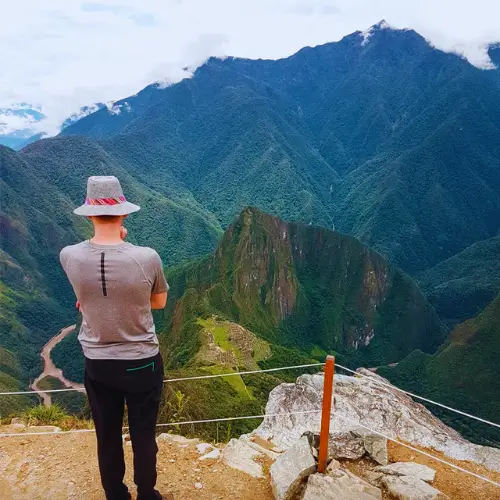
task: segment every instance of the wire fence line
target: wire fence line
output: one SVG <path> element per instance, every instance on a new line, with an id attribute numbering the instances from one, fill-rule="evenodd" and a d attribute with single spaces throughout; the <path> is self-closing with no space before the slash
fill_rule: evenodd
<path id="1" fill-rule="evenodd" d="M 321 413 L 321 409 L 317 410 L 308 410 L 292 412 L 286 412 L 265 414 L 218 418 L 198 420 L 172 422 L 159 424 L 156 425 L 157 428 L 164 427 L 175 427 L 183 425 L 188 425 L 212 423 L 225 422 L 241 420 L 261 419 L 288 416 L 304 415 Z M 0 438 L 5 437 L 21 437 L 32 436 L 63 435 L 84 433 L 95 432 L 95 429 L 74 429 L 66 431 L 31 432 L 5 433 L 0 433 Z M 122 430 L 127 430 L 130 426 L 124 426 Z"/>
<path id="2" fill-rule="evenodd" d="M 336 363 L 335 366 L 352 374 L 358 377 L 364 378 L 374 383 L 405 394 L 411 397 L 437 406 L 460 415 L 477 421 L 500 429 L 500 424 L 496 423 L 443 404 L 408 391 L 402 389 L 394 385 L 383 382 L 375 378 L 362 374 L 357 371 Z M 225 373 L 165 379 L 163 383 L 172 383 L 208 379 L 247 375 L 268 373 L 298 369 L 313 368 L 318 368 L 323 367 L 326 363 L 315 363 L 281 367 L 267 369 Z M 19 395 L 25 395 L 48 394 L 68 392 L 76 392 L 85 393 L 85 388 L 65 388 L 63 389 L 57 389 L 33 391 L 24 391 L 0 392 L 0 396 Z"/>
<path id="3" fill-rule="evenodd" d="M 348 368 L 336 363 L 336 367 L 340 368 L 355 375 L 356 376 L 368 379 L 374 383 L 405 394 L 413 398 L 421 400 L 461 415 L 475 420 L 495 427 L 500 428 L 500 424 L 478 417 L 460 410 L 440 403 L 405 390 L 401 389 L 394 385 L 383 382 L 375 378 L 362 374 L 357 371 Z"/>
<path id="4" fill-rule="evenodd" d="M 354 420 L 334 412 L 332 417 L 337 418 L 363 428 L 387 440 L 409 449 L 417 453 L 421 454 L 461 472 L 477 478 L 497 487 L 500 487 L 499 483 L 487 477 L 464 468 L 396 439 Z M 189 425 L 213 423 L 241 420 L 272 418 L 314 414 L 319 414 L 323 410 L 307 410 L 303 411 L 280 413 L 275 413 L 222 418 L 187 421 L 182 421 L 169 423 L 157 424 L 156 428 L 165 427 L 175 427 L 183 425 Z M 16 433 L 0 433 L 0 438 L 7 437 L 47 436 L 90 433 L 94 433 L 96 429 L 79 429 L 81 430 L 60 431 Z M 126 430 L 130 427 L 126 426 L 122 429 Z"/>
<path id="5" fill-rule="evenodd" d="M 217 374 L 195 376 L 169 379 L 165 379 L 163 383 L 172 383 L 176 382 L 197 380 L 246 375 L 268 373 L 295 369 L 312 368 L 319 368 L 325 365 L 325 363 L 321 363 L 316 363 L 264 369 L 245 371 L 240 371 Z M 78 392 L 82 393 L 86 392 L 84 388 L 66 388 L 64 389 L 55 389 L 32 391 L 34 390 L 24 391 L 0 392 L 0 396 L 15 395 L 28 395 L 45 394 L 65 392 Z"/>
<path id="6" fill-rule="evenodd" d="M 334 417 L 337 417 L 343 420 L 361 427 L 390 441 L 433 459 L 439 462 L 455 469 L 461 472 L 465 473 L 487 482 L 497 487 L 500 487 L 500 483 L 493 480 L 482 475 L 456 465 L 427 452 L 391 437 L 390 437 L 359 422 L 334 412 Z"/>

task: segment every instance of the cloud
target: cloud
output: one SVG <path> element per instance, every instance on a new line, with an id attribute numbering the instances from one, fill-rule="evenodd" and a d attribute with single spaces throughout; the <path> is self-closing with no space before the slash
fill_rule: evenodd
<path id="1" fill-rule="evenodd" d="M 112 102 L 136 93 L 145 86 L 155 81 L 168 85 L 190 76 L 195 68 L 212 55 L 221 56 L 230 55 L 255 58 L 276 58 L 288 56 L 304 46 L 336 41 L 352 31 L 363 30 L 383 19 L 398 28 L 414 28 L 439 49 L 459 53 L 481 68 L 491 65 L 485 48 L 488 43 L 500 40 L 500 2 L 496 0 L 365 0 L 210 0 L 103 0 L 99 1 L 57 0 L 25 0 L 21 2 L 6 2 L 2 7 L 2 18 L 10 21 L 3 23 L 0 32 L 0 109 L 24 102 L 40 107 L 48 118 L 36 125 L 49 133 L 56 133 L 61 123 L 84 106 L 97 102 Z M 16 126 L 9 117 L 9 127 Z"/>

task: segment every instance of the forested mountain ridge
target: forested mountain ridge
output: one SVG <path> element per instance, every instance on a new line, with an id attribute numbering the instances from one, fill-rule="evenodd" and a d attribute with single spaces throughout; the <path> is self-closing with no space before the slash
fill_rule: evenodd
<path id="1" fill-rule="evenodd" d="M 466 318 L 456 314 L 457 303 L 442 301 L 438 293 L 453 276 L 452 268 L 459 260 L 467 277 L 460 292 L 479 276 L 486 280 L 476 296 L 472 288 L 462 295 L 469 300 L 471 293 L 479 308 L 495 292 L 491 264 L 499 257 L 497 245 L 484 243 L 492 251 L 475 251 L 485 242 L 495 242 L 500 230 L 500 109 L 499 69 L 484 72 L 460 57 L 438 51 L 412 30 L 395 30 L 382 23 L 365 32 L 356 32 L 338 42 L 305 49 L 282 60 L 210 59 L 191 78 L 165 88 L 155 85 L 71 124 L 58 137 L 35 142 L 19 152 L 0 147 L 1 206 L 0 301 L 0 386 L 21 387 L 39 368 L 38 348 L 52 335 L 75 320 L 72 293 L 57 260 L 60 247 L 89 236 L 90 224 L 70 212 L 84 199 L 85 179 L 90 175 L 113 174 L 121 178 L 127 197 L 144 208 L 126 221 L 130 241 L 155 247 L 169 267 L 190 259 L 190 263 L 169 272 L 171 307 L 176 306 L 176 314 L 159 323 L 176 347 L 168 353 L 171 366 L 196 365 L 200 328 L 214 336 L 243 325 L 245 346 L 253 335 L 269 344 L 269 356 L 252 360 L 268 367 L 286 361 L 324 357 L 327 350 L 342 353 L 354 365 L 398 361 L 415 348 L 433 352 L 445 333 L 433 310 L 412 280 L 395 266 L 421 278 L 422 287 L 449 324 Z M 215 254 L 196 262 L 192 260 L 210 253 L 229 226 Z M 254 269 L 250 247 L 259 255 L 262 268 Z M 247 205 L 271 214 L 245 210 L 234 226 L 230 224 Z M 265 282 L 258 289 L 250 278 L 250 271 Z M 369 249 L 354 238 L 326 230 L 331 227 L 360 239 Z M 349 269 L 351 280 L 343 281 L 339 269 Z M 490 56 L 498 63 L 498 46 L 490 47 Z M 288 224 L 272 217 L 314 225 Z M 252 294 L 245 300 L 242 286 L 248 286 Z M 285 227 L 286 239 L 281 241 L 278 231 Z M 461 313 L 471 315 L 478 309 L 463 309 Z M 340 292 L 332 296 L 333 283 Z"/>
<path id="2" fill-rule="evenodd" d="M 254 209 L 246 209 L 226 231 L 213 255 L 170 271 L 168 277 L 171 287 L 168 309 L 167 334 L 163 341 L 173 363 L 186 363 L 194 357 L 199 346 L 199 319 L 213 315 L 239 324 L 274 345 L 298 349 L 312 356 L 316 351 L 337 352 L 353 363 L 365 363 L 369 366 L 397 361 L 417 347 L 427 352 L 433 352 L 444 339 L 445 331 L 435 313 L 411 278 L 390 264 L 380 255 L 351 237 L 319 227 L 288 223 Z"/>
<path id="3" fill-rule="evenodd" d="M 500 356 L 500 294 L 477 316 L 457 326 L 451 333 L 446 341 L 436 354 L 430 355 L 415 351 L 396 366 L 381 368 L 380 373 L 390 379 L 395 385 L 469 413 L 497 422 L 500 411 L 500 383 L 497 372 L 498 360 Z M 439 416 L 447 422 L 453 422 L 456 427 L 473 439 L 496 444 L 500 444 L 500 434 L 497 429 L 466 419 L 462 419 L 447 411 L 438 411 Z M 439 410 L 434 407 L 430 407 L 435 411 Z"/>
<path id="4" fill-rule="evenodd" d="M 429 300 L 433 305 L 441 318 L 453 326 L 467 319 L 475 316 L 480 312 L 493 300 L 500 290 L 500 235 L 489 239 L 475 243 L 463 251 L 427 270 L 419 278 L 419 284 Z"/>
<path id="5" fill-rule="evenodd" d="M 85 134 L 99 139 L 105 149 L 121 155 L 122 162 L 133 156 L 133 171 L 145 184 L 155 178 L 160 189 L 168 190 L 171 183 L 180 183 L 226 227 L 241 209 L 250 204 L 287 219 L 320 224 L 355 235 L 411 273 L 425 269 L 457 253 L 473 243 L 496 235 L 500 227 L 500 90 L 491 71 L 479 70 L 457 55 L 437 51 L 413 30 L 395 30 L 382 23 L 365 32 L 356 32 L 335 43 L 304 49 L 289 58 L 273 61 L 237 59 L 211 59 L 190 78 L 164 89 L 154 85 L 118 103 L 122 112 L 115 114 L 102 110 L 65 129 L 61 134 Z"/>
<path id="6" fill-rule="evenodd" d="M 127 221 L 130 232 L 130 240 L 157 248 L 166 263 L 171 265 L 208 252 L 213 248 L 221 232 L 218 222 L 190 197 L 179 189 L 177 199 L 168 198 L 141 184 L 123 169 L 114 158 L 107 153 L 95 142 L 85 137 L 62 137 L 38 141 L 19 152 L 0 146 L 1 205 L 0 218 L 1 249 L 0 256 L 0 350 L 0 383 L 6 390 L 23 385 L 40 373 L 39 351 L 48 339 L 56 334 L 59 329 L 72 323 L 76 318 L 73 293 L 59 263 L 59 251 L 65 246 L 89 237 L 91 233 L 89 222 L 72 214 L 72 210 L 84 200 L 86 178 L 90 175 L 118 175 L 131 201 L 144 205 L 142 211 Z"/>

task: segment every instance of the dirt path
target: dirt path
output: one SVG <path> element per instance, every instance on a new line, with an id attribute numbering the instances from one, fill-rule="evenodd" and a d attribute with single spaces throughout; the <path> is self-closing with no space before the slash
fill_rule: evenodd
<path id="1" fill-rule="evenodd" d="M 56 336 L 55 336 L 48 341 L 42 349 L 41 354 L 43 361 L 44 371 L 34 381 L 30 386 L 30 388 L 36 391 L 43 391 L 38 385 L 42 379 L 49 376 L 59 380 L 65 387 L 79 390 L 83 392 L 84 388 L 83 384 L 70 381 L 64 377 L 62 370 L 56 367 L 51 358 L 51 350 L 68 335 L 76 329 L 76 325 L 72 325 L 62 329 Z M 45 406 L 50 407 L 52 402 L 50 394 L 41 392 L 40 395 Z"/>
<path id="2" fill-rule="evenodd" d="M 0 438 L 0 498 L 7 500 L 66 500 L 70 499 L 103 500 L 104 496 L 101 488 L 97 463 L 96 440 L 94 433 L 84 434 L 14 437 L 16 438 Z M 175 500 L 273 500 L 269 478 L 256 479 L 226 466 L 218 460 L 207 460 L 201 461 L 194 445 L 184 447 L 166 442 L 159 441 L 157 488 L 162 492 L 173 492 Z M 135 489 L 133 481 L 132 454 L 132 446 L 125 446 L 125 456 L 127 468 L 125 481 L 135 499 Z"/>

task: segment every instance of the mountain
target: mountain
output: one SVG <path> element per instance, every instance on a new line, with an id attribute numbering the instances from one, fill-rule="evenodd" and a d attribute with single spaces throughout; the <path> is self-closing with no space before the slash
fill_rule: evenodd
<path id="1" fill-rule="evenodd" d="M 379 369 L 380 374 L 388 378 L 395 385 L 469 413 L 497 422 L 500 414 L 500 383 L 497 372 L 498 361 L 500 354 L 500 294 L 476 317 L 461 324 L 454 329 L 447 340 L 435 355 L 430 355 L 417 351 L 411 354 L 396 366 Z M 465 435 L 479 442 L 500 443 L 500 432 L 492 427 L 463 418 L 458 417 L 454 414 L 429 405 L 429 409 L 437 413 L 440 418 L 457 428 Z"/>
<path id="2" fill-rule="evenodd" d="M 413 274 L 448 258 L 472 244 L 496 235 L 500 226 L 500 90 L 490 73 L 474 67 L 461 57 L 436 50 L 413 30 L 393 30 L 384 22 L 365 32 L 355 32 L 338 42 L 303 49 L 289 58 L 279 60 L 211 59 L 190 78 L 164 89 L 155 84 L 116 104 L 118 113 L 103 109 L 64 129 L 62 135 L 82 134 L 98 139 L 103 148 L 119 156 L 142 182 L 163 192 L 174 182 L 182 185 L 226 227 L 241 209 L 250 204 L 283 218 L 332 227 L 356 236 Z"/>
<path id="3" fill-rule="evenodd" d="M 170 199 L 143 185 L 126 172 L 116 160 L 90 139 L 82 137 L 64 137 L 38 141 L 19 152 L 0 146 L 0 167 L 2 200 L 0 216 L 1 249 L 0 254 L 0 303 L 2 311 L 0 318 L 0 384 L 5 388 L 24 386 L 40 372 L 39 352 L 44 343 L 61 328 L 74 322 L 76 317 L 73 293 L 60 266 L 58 256 L 60 249 L 64 246 L 89 237 L 91 225 L 84 219 L 73 215 L 72 210 L 84 200 L 86 179 L 90 175 L 114 174 L 119 177 L 129 198 L 143 206 L 141 212 L 127 221 L 131 242 L 137 242 L 157 248 L 168 266 L 210 252 L 222 231 L 214 217 L 199 206 L 188 193 L 179 188 L 175 199 Z"/>
<path id="4" fill-rule="evenodd" d="M 20 149 L 30 142 L 35 142 L 39 137 L 34 130 L 33 126 L 45 118 L 45 115 L 39 110 L 34 108 L 27 104 L 20 104 L 11 108 L 0 108 L 0 144 L 15 149 Z"/>
<path id="5" fill-rule="evenodd" d="M 351 237 L 319 227 L 286 222 L 252 208 L 244 211 L 227 230 L 213 255 L 169 272 L 168 277 L 171 287 L 166 324 L 167 337 L 163 337 L 164 347 L 170 354 L 170 362 L 180 364 L 193 361 L 200 347 L 201 322 L 213 317 L 239 324 L 270 344 L 272 355 L 268 362 L 279 361 L 281 347 L 298 349 L 312 356 L 334 351 L 353 364 L 365 363 L 369 366 L 397 361 L 416 348 L 432 353 L 439 346 L 445 333 L 434 311 L 410 277 L 387 262 L 382 256 Z"/>
<path id="6" fill-rule="evenodd" d="M 399 269 L 421 278 L 425 291 L 445 290 L 447 260 L 477 243 L 498 238 L 500 227 L 500 93 L 495 71 L 482 71 L 458 56 L 437 50 L 413 30 L 395 30 L 382 23 L 364 32 L 356 32 L 337 42 L 304 49 L 282 60 L 211 59 L 190 78 L 170 86 L 150 85 L 138 94 L 99 109 L 68 125 L 58 137 L 36 141 L 19 152 L 0 148 L 2 200 L 1 215 L 1 319 L 0 383 L 21 386 L 39 369 L 38 350 L 51 335 L 74 320 L 73 298 L 56 258 L 60 247 L 89 235 L 89 224 L 70 213 L 83 200 L 85 180 L 89 175 L 114 174 L 121 179 L 129 198 L 144 208 L 127 222 L 131 241 L 156 247 L 169 267 L 191 261 L 169 272 L 172 289 L 168 315 L 159 318 L 159 329 L 164 331 L 163 347 L 170 367 L 196 371 L 204 362 L 215 371 L 213 359 L 264 366 L 322 358 L 326 351 L 335 350 L 349 363 L 372 366 L 399 361 L 416 348 L 432 354 L 443 340 L 444 330 L 435 313 L 411 278 Z M 471 314 L 487 300 L 492 289 L 476 294 L 464 282 L 460 294 L 472 294 L 477 302 L 466 314 Z M 491 266 L 490 252 L 479 252 L 470 259 L 478 259 L 484 281 Z M 435 299 L 447 322 L 461 318 L 456 309 Z M 239 343 L 228 356 L 217 349 L 235 336 Z M 247 402 L 247 382 L 232 387 Z M 260 209 L 245 210 L 236 223 L 230 224 L 247 205 Z M 215 254 L 207 257 L 225 230 Z M 262 395 L 265 390 L 254 385 L 252 390 Z M 435 277 L 426 281 L 429 268 Z M 477 276 L 471 266 L 468 276 Z"/>
<path id="7" fill-rule="evenodd" d="M 500 43 L 496 43 L 498 44 L 493 44 L 489 46 L 488 50 L 488 54 L 493 64 L 496 66 L 495 71 L 491 71 L 492 75 L 500 86 Z"/>
<path id="8" fill-rule="evenodd" d="M 493 238 L 476 243 L 463 251 L 424 272 L 419 278 L 419 284 L 428 299 L 434 307 L 440 317 L 453 326 L 467 319 L 475 316 L 491 302 L 500 291 L 500 270 L 498 264 L 500 260 L 500 235 Z"/>

